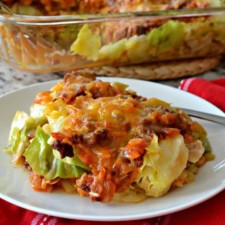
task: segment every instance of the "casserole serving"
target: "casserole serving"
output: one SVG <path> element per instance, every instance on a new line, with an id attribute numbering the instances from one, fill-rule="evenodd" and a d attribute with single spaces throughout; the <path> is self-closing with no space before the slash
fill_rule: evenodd
<path id="1" fill-rule="evenodd" d="M 67 73 L 63 80 L 55 85 L 49 90 L 38 93 L 30 109 L 30 114 L 21 111 L 17 112 L 13 120 L 9 137 L 9 144 L 6 148 L 6 152 L 10 154 L 15 165 L 21 165 L 27 169 L 30 174 L 30 182 L 33 188 L 38 191 L 49 191 L 61 187 L 68 192 L 76 191 L 83 196 L 87 196 L 94 201 L 108 202 L 114 200 L 129 202 L 138 202 L 150 197 L 159 197 L 164 195 L 174 188 L 193 182 L 198 171 L 206 162 L 214 158 L 206 131 L 198 122 L 194 121 L 182 111 L 161 100 L 154 98 L 148 99 L 138 95 L 133 91 L 128 89 L 126 84 L 116 82 L 112 84 L 96 79 L 92 73 Z"/>

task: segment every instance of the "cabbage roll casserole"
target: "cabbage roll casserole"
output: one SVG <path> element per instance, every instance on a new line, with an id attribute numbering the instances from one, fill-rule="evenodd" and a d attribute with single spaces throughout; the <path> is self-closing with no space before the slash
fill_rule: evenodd
<path id="1" fill-rule="evenodd" d="M 225 0 L 122 0 L 87 0 L 83 1 L 75 0 L 43 0 L 39 1 L 33 0 L 2 0 L 16 15 L 3 17 L 4 22 L 0 23 L 0 34 L 1 44 L 0 55 L 2 59 L 17 68 L 32 72 L 42 72 L 65 71 L 89 67 L 117 66 L 136 65 L 181 60 L 185 60 L 218 57 L 225 54 Z"/>
<path id="2" fill-rule="evenodd" d="M 11 154 L 13 164 L 24 167 L 30 176 L 30 184 L 35 191 L 52 191 L 59 189 L 89 197 L 92 201 L 109 202 L 113 200 L 132 203 L 142 201 L 149 197 L 160 197 L 177 188 L 194 181 L 199 169 L 208 161 L 214 158 L 207 136 L 206 130 L 197 122 L 192 120 L 189 116 L 179 109 L 162 100 L 155 98 L 148 98 L 140 96 L 125 84 L 117 82 L 112 83 L 99 80 L 91 73 L 77 71 L 66 74 L 63 79 L 50 89 L 37 94 L 28 114 L 22 111 L 17 111 L 13 120 L 9 136 L 9 143 L 4 152 Z"/>

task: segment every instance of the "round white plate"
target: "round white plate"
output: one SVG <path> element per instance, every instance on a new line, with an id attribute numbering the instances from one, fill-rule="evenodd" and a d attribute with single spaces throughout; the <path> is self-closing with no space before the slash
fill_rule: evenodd
<path id="1" fill-rule="evenodd" d="M 195 182 L 184 186 L 175 190 L 160 198 L 150 198 L 143 202 L 135 204 L 125 204 L 114 202 L 106 204 L 95 202 L 91 202 L 88 198 L 82 197 L 76 194 L 67 194 L 63 192 L 54 192 L 50 193 L 38 192 L 33 191 L 29 183 L 29 175 L 21 168 L 15 168 L 10 162 L 10 157 L 1 150 L 0 153 L 0 197 L 5 200 L 21 207 L 45 214 L 61 217 L 75 219 L 99 221 L 112 221 L 133 220 L 153 217 L 168 214 L 174 212 L 193 206 L 206 200 L 220 192 L 225 188 L 225 146 L 225 128 L 224 126 L 201 120 L 201 124 L 205 127 L 208 132 L 209 138 L 216 156 L 215 160 L 208 163 L 200 170 Z M 221 115 L 224 115 L 220 110 L 211 104 L 200 98 L 177 89 L 156 83 L 131 79 L 107 78 L 100 78 L 105 81 L 119 81 L 127 84 L 140 95 L 148 97 L 156 97 L 171 103 L 175 106 L 190 108 Z M 7 144 L 9 130 L 13 116 L 17 110 L 21 110 L 29 112 L 29 107 L 38 92 L 49 89 L 57 81 L 52 81 L 27 87 L 23 89 L 5 95 L 0 98 L 0 103 L 1 107 L 0 112 L 0 149 L 4 149 Z"/>

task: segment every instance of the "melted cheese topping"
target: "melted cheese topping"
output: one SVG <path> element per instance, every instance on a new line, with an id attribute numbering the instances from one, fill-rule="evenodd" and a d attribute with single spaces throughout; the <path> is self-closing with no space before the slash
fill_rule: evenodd
<path id="1" fill-rule="evenodd" d="M 148 195 L 153 196 L 159 196 L 166 193 L 170 188 L 173 182 L 182 172 L 186 166 L 188 158 L 188 149 L 185 145 L 194 141 L 191 128 L 192 120 L 186 115 L 179 111 L 171 107 L 166 103 L 159 100 L 152 99 L 148 100 L 143 97 L 137 96 L 134 92 L 126 90 L 126 86 L 118 83 L 113 85 L 93 79 L 88 76 L 84 77 L 68 74 L 63 81 L 54 86 L 51 90 L 40 93 L 36 96 L 33 109 L 40 109 L 44 116 L 46 116 L 49 123 L 48 130 L 51 134 L 49 142 L 62 158 L 66 157 L 70 157 L 74 154 L 91 169 L 90 173 L 84 173 L 81 178 L 76 180 L 76 187 L 80 195 L 88 196 L 93 200 L 105 202 L 111 201 L 116 192 L 123 192 L 129 189 L 134 183 Z M 145 170 L 158 171 L 157 179 L 151 178 L 151 171 L 147 175 Z M 155 137 L 157 137 L 158 148 L 150 148 L 155 141 Z M 159 149 L 159 153 L 151 155 L 152 149 L 155 150 Z M 150 189 L 146 186 L 146 178 L 148 184 L 152 185 Z M 145 160 L 150 156 L 150 161 Z"/>

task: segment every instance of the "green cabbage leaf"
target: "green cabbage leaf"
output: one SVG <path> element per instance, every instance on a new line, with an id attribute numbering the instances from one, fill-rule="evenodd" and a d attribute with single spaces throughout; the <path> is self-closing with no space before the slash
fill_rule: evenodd
<path id="1" fill-rule="evenodd" d="M 19 111 L 17 111 L 13 119 L 9 136 L 9 144 L 7 148 L 5 150 L 6 152 L 13 155 L 13 160 L 12 158 L 13 163 L 18 164 L 20 161 L 24 152 L 29 145 L 30 145 L 29 138 L 28 139 L 29 133 L 33 133 L 38 125 L 42 125 L 47 122 L 46 118 L 44 117 L 37 118 L 35 119 L 29 116 L 25 112 Z"/>
<path id="2" fill-rule="evenodd" d="M 82 163 L 79 159 L 73 161 L 74 164 L 68 163 L 59 159 L 55 157 L 53 151 L 52 146 L 47 143 L 48 140 L 50 136 L 44 132 L 42 128 L 41 127 L 37 127 L 36 133 L 31 143 L 24 153 L 26 160 L 34 171 L 38 174 L 44 176 L 45 178 L 50 180 L 58 177 L 61 178 L 69 178 L 80 177 L 86 170 L 80 167 Z M 83 166 L 84 168 L 88 168 L 84 165 Z"/>
<path id="3" fill-rule="evenodd" d="M 137 179 L 136 184 L 145 191 L 146 195 L 149 196 L 158 197 L 163 195 L 168 192 L 174 180 L 179 177 L 179 176 L 183 171 L 186 167 L 188 159 L 188 150 L 184 142 L 182 135 L 179 134 L 175 137 L 163 139 L 159 143 L 158 138 L 155 134 L 153 139 L 149 146 L 146 149 L 146 153 L 144 157 L 144 162 L 140 169 L 138 178 Z"/>

